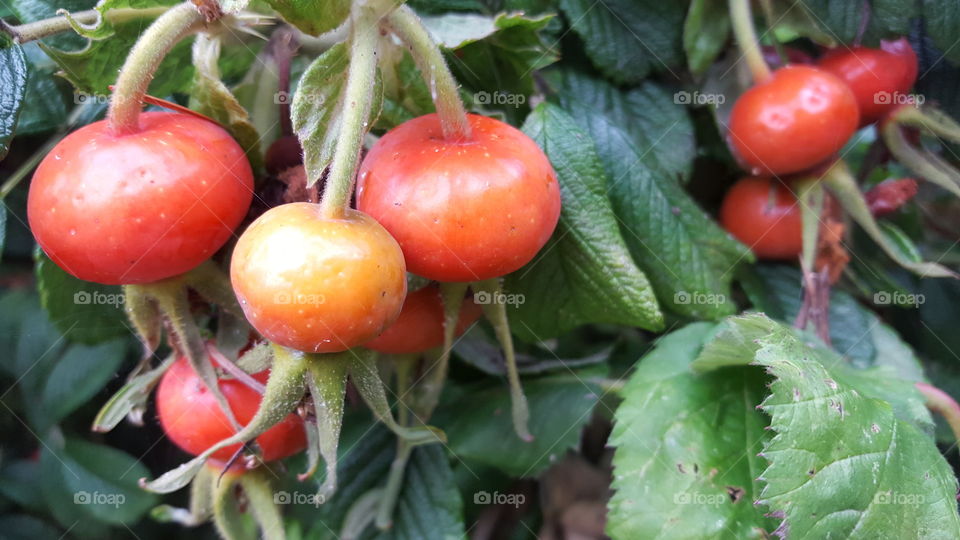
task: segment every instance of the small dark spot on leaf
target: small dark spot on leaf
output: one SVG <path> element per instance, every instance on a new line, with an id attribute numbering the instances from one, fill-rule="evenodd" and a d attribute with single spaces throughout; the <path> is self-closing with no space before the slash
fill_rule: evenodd
<path id="1" fill-rule="evenodd" d="M 686 474 L 685 468 L 684 467 L 682 463 L 677 463 L 677 467 L 678 471 L 682 474 Z"/>
<path id="2" fill-rule="evenodd" d="M 745 490 L 741 488 L 733 486 L 727 486 L 726 490 L 730 498 L 733 503 L 737 503 L 744 496 Z"/>

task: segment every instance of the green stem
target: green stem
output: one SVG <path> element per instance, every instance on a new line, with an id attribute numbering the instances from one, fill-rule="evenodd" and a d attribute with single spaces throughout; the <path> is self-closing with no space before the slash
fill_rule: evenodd
<path id="1" fill-rule="evenodd" d="M 946 114 L 934 108 L 904 105 L 895 111 L 892 116 L 894 122 L 888 121 L 887 125 L 895 123 L 917 127 L 923 129 L 936 136 L 960 144 L 960 125 Z"/>
<path id="2" fill-rule="evenodd" d="M 840 159 L 823 175 L 822 180 L 831 193 L 844 209 L 883 250 L 888 256 L 900 265 L 922 277 L 956 277 L 955 273 L 939 264 L 930 262 L 915 262 L 906 257 L 900 250 L 891 243 L 880 228 L 872 214 L 866 201 L 845 163 Z"/>
<path id="3" fill-rule="evenodd" d="M 448 67 L 441 51 L 413 10 L 405 5 L 396 10 L 388 16 L 387 23 L 392 31 L 406 44 L 410 47 L 411 53 L 431 91 L 437 112 L 440 118 L 444 137 L 449 140 L 468 140 L 471 135 L 467 114 L 459 94 L 458 85 Z"/>
<path id="4" fill-rule="evenodd" d="M 956 440 L 960 443 L 960 405 L 948 394 L 942 390 L 929 384 L 923 383 L 915 383 L 916 388 L 924 395 L 928 409 L 941 415 L 946 420 L 952 431 Z"/>
<path id="5" fill-rule="evenodd" d="M 907 139 L 900 124 L 896 122 L 887 122 L 881 129 L 881 135 L 885 144 L 897 161 L 923 178 L 943 188 L 960 197 L 960 173 L 950 165 L 925 151 L 914 147 Z"/>
<path id="6" fill-rule="evenodd" d="M 250 471 L 240 476 L 239 481 L 244 491 L 250 510 L 262 533 L 261 537 L 265 540 L 285 540 L 285 530 L 283 521 L 278 507 L 274 500 L 274 494 L 270 484 L 270 480 L 263 467 L 256 470 Z"/>
<path id="7" fill-rule="evenodd" d="M 753 77 L 755 84 L 763 83 L 771 77 L 771 70 L 764 60 L 759 44 L 750 7 L 749 0 L 729 0 L 730 13 L 733 31 L 739 46 L 746 60 Z"/>
<path id="8" fill-rule="evenodd" d="M 796 184 L 798 201 L 801 207 L 802 227 L 802 267 L 806 271 L 813 271 L 816 259 L 819 231 L 824 199 L 824 190 L 818 179 L 812 178 Z"/>
<path id="9" fill-rule="evenodd" d="M 87 10 L 69 14 L 69 18 L 64 15 L 14 26 L 9 26 L 7 29 L 20 44 L 41 39 L 60 33 L 72 30 L 71 19 L 77 23 L 87 25 L 97 23 L 101 15 L 98 10 Z M 133 20 L 159 17 L 170 8 L 168 7 L 154 7 L 152 8 L 119 8 L 106 11 L 103 15 L 104 19 L 111 24 L 117 24 Z"/>
<path id="10" fill-rule="evenodd" d="M 516 363 L 516 359 L 512 337 L 508 321 L 505 303 L 499 300 L 503 295 L 502 284 L 500 278 L 496 278 L 473 284 L 474 290 L 488 292 L 492 301 L 482 306 L 484 314 L 493 327 L 498 340 L 503 349 L 511 396 L 512 414 L 515 432 L 523 440 L 530 443 L 534 438 L 528 429 L 529 415 L 529 408 L 523 390 Z"/>
<path id="11" fill-rule="evenodd" d="M 406 467 L 412 453 L 413 447 L 409 442 L 403 439 L 397 439 L 397 453 L 392 463 L 386 484 L 380 498 L 375 521 L 376 526 L 383 531 L 392 527 L 392 517 L 402 487 Z"/>
<path id="12" fill-rule="evenodd" d="M 368 122 L 373 99 L 373 90 L 376 82 L 377 52 L 379 33 L 376 17 L 362 7 L 357 7 L 351 31 L 351 54 L 344 94 L 339 136 L 333 153 L 326 185 L 321 202 L 323 215 L 329 218 L 340 218 L 349 204 L 364 136 L 369 129 Z"/>
<path id="13" fill-rule="evenodd" d="M 396 354 L 386 360 L 392 363 L 395 369 L 396 377 L 396 394 L 398 398 L 398 424 L 405 426 L 411 425 L 412 418 L 411 411 L 413 410 L 414 400 L 410 394 L 416 368 L 419 357 L 415 354 Z"/>
<path id="14" fill-rule="evenodd" d="M 175 44 L 188 35 L 199 29 L 204 24 L 204 18 L 192 3 L 186 2 L 171 8 L 158 18 L 154 22 L 138 40 L 128 55 L 117 79 L 108 114 L 108 122 L 113 132 L 118 135 L 128 134 L 136 132 L 139 126 L 138 121 L 144 95 L 159 65 Z"/>
<path id="15" fill-rule="evenodd" d="M 449 360 L 464 295 L 468 287 L 467 283 L 440 283 L 440 291 L 444 308 L 444 343 L 438 357 L 429 367 L 420 386 L 421 397 L 418 401 L 418 415 L 426 421 L 430 418 L 439 401 L 446 380 L 449 367 Z"/>

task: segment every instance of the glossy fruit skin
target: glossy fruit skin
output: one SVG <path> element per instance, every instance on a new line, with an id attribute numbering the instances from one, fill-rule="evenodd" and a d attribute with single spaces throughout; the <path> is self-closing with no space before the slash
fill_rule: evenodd
<path id="1" fill-rule="evenodd" d="M 833 75 L 812 66 L 787 66 L 773 72 L 769 80 L 755 85 L 741 95 L 733 106 L 729 122 L 728 141 L 738 159 L 751 174 L 782 175 L 807 169 L 829 158 L 840 150 L 857 128 L 859 119 L 857 103 L 853 93 L 845 83 Z"/>
<path id="2" fill-rule="evenodd" d="M 897 99 L 898 95 L 904 95 L 913 87 L 918 71 L 918 57 L 906 39 L 902 38 L 895 41 L 882 41 L 880 50 L 866 47 L 840 48 L 832 50 L 819 59 L 818 64 L 820 68 L 829 72 L 846 82 L 855 95 L 860 111 L 862 125 L 870 124 L 880 119 L 898 104 Z"/>
<path id="3" fill-rule="evenodd" d="M 400 314 L 396 321 L 377 337 L 363 345 L 367 348 L 389 354 L 407 354 L 420 353 L 443 345 L 443 333 L 444 311 L 440 290 L 437 286 L 431 285 L 409 293 L 405 300 Z M 480 317 L 483 310 L 468 297 L 462 304 L 455 335 L 459 336 Z"/>
<path id="4" fill-rule="evenodd" d="M 784 185 L 778 181 L 765 178 L 747 177 L 736 182 L 726 194 L 720 210 L 720 221 L 724 228 L 732 235 L 747 246 L 761 259 L 795 259 L 802 251 L 802 222 L 801 211 L 794 194 Z"/>
<path id="5" fill-rule="evenodd" d="M 105 121 L 94 122 L 65 137 L 44 159 L 33 176 L 28 199 L 28 216 L 31 230 L 46 254 L 61 268 L 80 279 L 107 284 L 132 284 L 147 283 L 182 274 L 209 258 L 227 241 L 248 210 L 253 194 L 253 172 L 241 146 L 223 129 L 210 121 L 182 113 L 147 112 L 140 115 L 140 131 L 116 137 Z"/>
<path id="6" fill-rule="evenodd" d="M 399 315 L 406 292 L 406 271 L 402 252 L 396 241 L 373 218 L 355 210 L 347 210 L 341 219 L 324 218 L 319 205 L 308 203 L 291 203 L 272 208 L 251 224 L 238 241 L 233 254 L 231 272 L 233 288 L 250 323 L 265 337 L 278 344 L 302 351 L 319 353 L 338 352 L 361 344 L 380 334 Z"/>
<path id="7" fill-rule="evenodd" d="M 388 132 L 372 148 L 362 163 L 357 192 L 357 207 L 377 220 L 396 238 L 403 250 L 409 271 L 429 279 L 444 282 L 470 282 L 502 276 L 518 269 L 531 260 L 549 239 L 558 221 L 560 209 L 560 190 L 554 171 L 547 158 L 534 141 L 518 130 L 500 121 L 477 115 L 468 115 L 473 137 L 468 141 L 444 140 L 438 115 L 430 114 L 410 120 Z"/>
<path id="8" fill-rule="evenodd" d="M 186 358 L 179 358 L 163 376 L 157 390 L 156 399 L 159 420 L 166 435 L 178 446 L 192 455 L 198 455 L 214 444 L 233 435 L 235 431 L 220 408 L 215 398 L 192 368 Z M 306 437 L 302 418 L 291 413 L 287 418 L 257 437 L 264 461 L 272 461 L 284 458 L 302 451 L 306 445 Z M 238 422 L 243 425 L 249 423 L 258 409 L 262 396 L 257 392 L 236 379 L 221 379 L 218 384 Z M 239 444 L 219 450 L 211 456 L 212 464 L 222 466 L 239 449 Z M 270 371 L 265 371 L 251 376 L 262 383 L 266 383 Z"/>

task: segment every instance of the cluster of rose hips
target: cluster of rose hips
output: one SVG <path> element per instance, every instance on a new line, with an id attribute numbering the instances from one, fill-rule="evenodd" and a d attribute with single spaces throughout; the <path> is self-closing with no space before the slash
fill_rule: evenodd
<path id="1" fill-rule="evenodd" d="M 390 353 L 414 353 L 439 346 L 443 339 L 443 308 L 436 285 L 407 293 L 407 269 L 438 282 L 475 282 L 503 276 L 528 263 L 551 236 L 560 214 L 559 187 L 549 161 L 532 139 L 503 122 L 471 114 L 469 139 L 447 140 L 435 114 L 408 121 L 384 135 L 365 157 L 359 176 L 357 207 L 332 218 L 322 214 L 317 203 L 289 203 L 270 209 L 243 232 L 234 249 L 230 269 L 232 286 L 251 325 L 274 344 L 309 353 L 331 353 L 362 346 Z M 253 174 L 242 149 L 223 129 L 209 121 L 181 113 L 152 112 L 141 114 L 136 132 L 115 134 L 108 120 L 93 123 L 69 135 L 41 162 L 31 185 L 28 210 L 31 227 L 43 250 L 63 269 L 81 279 L 107 284 L 159 283 L 193 269 L 224 246 L 248 210 L 253 192 Z M 235 431 L 185 359 L 166 372 L 157 396 L 161 422 L 173 441 L 196 455 Z M 292 416 L 258 437 L 264 460 L 280 458 L 303 449 L 303 431 L 290 428 L 299 418 Z M 235 380 L 222 380 L 219 386 L 238 422 L 247 424 L 257 409 L 261 396 Z M 462 311 L 459 332 L 479 316 L 479 307 L 468 301 Z M 236 446 L 215 452 L 214 459 L 227 460 Z"/>
<path id="2" fill-rule="evenodd" d="M 801 212 L 791 187 L 794 180 L 808 177 L 811 170 L 830 163 L 858 128 L 883 120 L 898 104 L 898 97 L 906 94 L 912 88 L 918 73 L 917 56 L 905 38 L 882 42 L 880 48 L 856 47 L 851 48 L 839 47 L 828 51 L 813 64 L 791 64 L 776 70 L 742 94 L 734 105 L 729 122 L 728 141 L 736 157 L 751 175 L 738 181 L 725 196 L 720 213 L 721 224 L 735 237 L 750 247 L 758 257 L 766 259 L 795 259 L 802 251 L 802 225 Z"/>

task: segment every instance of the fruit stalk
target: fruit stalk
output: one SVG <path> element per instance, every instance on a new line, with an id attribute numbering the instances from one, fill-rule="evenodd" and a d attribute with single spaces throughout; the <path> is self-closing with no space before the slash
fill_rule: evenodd
<path id="1" fill-rule="evenodd" d="M 462 140 L 470 138 L 470 129 L 465 109 L 459 94 L 457 83 L 449 70 L 441 51 L 415 13 L 407 6 L 402 6 L 388 16 L 387 21 L 390 28 L 403 42 L 409 46 L 414 59 L 429 87 L 440 119 L 444 137 L 449 140 Z"/>
<path id="2" fill-rule="evenodd" d="M 337 219 L 342 216 L 350 201 L 364 137 L 369 128 L 368 124 L 376 79 L 378 28 L 376 16 L 359 6 L 355 12 L 351 33 L 351 52 L 346 85 L 343 98 L 343 111 L 339 137 L 333 154 L 326 185 L 321 202 L 322 212 L 325 217 Z"/>
<path id="3" fill-rule="evenodd" d="M 74 24 L 84 25 L 97 23 L 101 16 L 99 11 L 92 9 L 69 14 L 64 10 L 59 10 L 64 15 L 13 26 L 7 26 L 6 30 L 19 43 L 26 43 L 71 30 Z M 154 18 L 166 12 L 169 8 L 163 5 L 163 7 L 141 8 L 119 8 L 109 10 L 102 14 L 103 18 L 111 24 L 116 24 L 132 20 Z"/>
<path id="4" fill-rule="evenodd" d="M 108 115 L 108 121 L 113 132 L 118 135 L 129 134 L 137 131 L 139 116 L 143 98 L 156 70 L 163 59 L 178 42 L 201 27 L 205 19 L 192 3 L 186 2 L 169 9 L 154 22 L 140 38 L 129 53 L 118 77 L 110 104 Z"/>
<path id="5" fill-rule="evenodd" d="M 729 6 L 732 25 L 735 37 L 751 72 L 755 83 L 763 83 L 771 77 L 771 70 L 764 60 L 759 44 L 755 29 L 749 2 L 751 0 L 730 0 Z"/>

